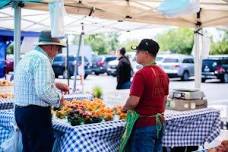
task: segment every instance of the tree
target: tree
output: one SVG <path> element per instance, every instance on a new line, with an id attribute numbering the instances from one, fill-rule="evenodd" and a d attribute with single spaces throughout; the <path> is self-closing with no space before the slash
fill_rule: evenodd
<path id="1" fill-rule="evenodd" d="M 99 54 L 107 54 L 108 50 L 108 44 L 107 46 L 106 38 L 104 34 L 92 34 L 94 35 L 89 35 L 84 37 L 84 42 L 92 47 L 93 51 L 97 52 Z"/>
<path id="2" fill-rule="evenodd" d="M 109 33 L 107 34 L 98 34 L 86 35 L 84 38 L 85 44 L 87 44 L 91 46 L 93 50 L 94 51 L 98 53 L 99 54 L 106 54 L 110 51 L 115 51 L 119 46 L 119 42 L 118 40 L 119 34 L 115 33 Z"/>
<path id="3" fill-rule="evenodd" d="M 192 49 L 193 45 L 193 34 L 194 36 L 193 30 L 192 30 L 188 28 L 179 28 L 175 29 L 172 29 L 157 36 L 157 40 L 160 46 L 160 50 L 164 51 L 169 50 L 174 53 L 187 54 L 191 54 Z"/>
<path id="4" fill-rule="evenodd" d="M 210 54 L 216 55 L 217 54 L 228 54 L 228 31 L 226 31 L 228 30 L 224 31 L 223 39 L 220 41 L 215 42 L 215 41 L 212 42 L 210 50 Z"/>
<path id="5" fill-rule="evenodd" d="M 107 35 L 108 39 L 108 44 L 109 48 L 108 49 L 112 51 L 118 50 L 117 49 L 119 46 L 119 41 L 118 40 L 119 34 L 115 33 L 110 33 Z"/>
<path id="6" fill-rule="evenodd" d="M 139 40 L 128 40 L 121 44 L 121 47 L 125 47 L 126 51 L 129 51 L 127 52 L 132 51 L 132 48 L 130 47 L 135 47 L 139 44 Z"/>

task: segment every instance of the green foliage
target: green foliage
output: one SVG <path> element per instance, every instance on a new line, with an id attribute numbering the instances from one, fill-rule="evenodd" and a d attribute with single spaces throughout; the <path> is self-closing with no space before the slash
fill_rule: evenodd
<path id="1" fill-rule="evenodd" d="M 224 35 L 222 40 L 217 42 L 212 42 L 210 50 L 210 54 L 216 55 L 217 54 L 228 54 L 228 31 L 224 31 Z"/>
<path id="2" fill-rule="evenodd" d="M 101 98 L 103 94 L 102 88 L 98 86 L 96 86 L 92 89 L 92 93 L 95 98 Z"/>
<path id="3" fill-rule="evenodd" d="M 13 43 L 11 44 L 7 47 L 7 54 L 14 54 L 14 47 Z"/>
<path id="4" fill-rule="evenodd" d="M 73 35 L 74 37 L 74 39 L 70 42 L 75 45 L 79 45 L 79 43 L 80 35 Z"/>
<path id="5" fill-rule="evenodd" d="M 115 33 L 110 33 L 107 35 L 108 37 L 109 50 L 110 50 L 114 51 L 118 49 L 119 45 L 119 41 L 118 40 L 119 34 Z"/>
<path id="6" fill-rule="evenodd" d="M 110 33 L 108 34 L 96 34 L 85 36 L 84 41 L 85 39 L 85 44 L 87 44 L 91 46 L 93 50 L 94 51 L 98 53 L 99 54 L 106 54 L 110 51 L 116 50 L 118 48 L 119 44 L 119 43 L 118 39 L 119 35 L 115 33 Z"/>
<path id="7" fill-rule="evenodd" d="M 131 51 L 132 51 L 131 47 L 135 47 L 139 44 L 139 40 L 129 40 L 125 41 L 122 45 L 121 43 L 121 47 L 125 47 L 126 51 L 130 52 Z"/>
<path id="8" fill-rule="evenodd" d="M 165 50 L 169 50 L 173 52 L 174 53 L 187 54 L 191 54 L 192 49 L 193 45 L 193 37 L 194 35 L 193 30 L 192 30 L 188 28 L 179 28 L 175 29 L 172 29 L 157 36 L 157 40 L 160 46 L 160 50 L 165 51 Z"/>

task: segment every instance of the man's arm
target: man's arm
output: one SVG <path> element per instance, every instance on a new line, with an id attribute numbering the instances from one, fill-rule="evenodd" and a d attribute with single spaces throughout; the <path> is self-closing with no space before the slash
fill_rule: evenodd
<path id="1" fill-rule="evenodd" d="M 127 110 L 131 110 L 135 108 L 138 104 L 140 99 L 140 97 L 134 96 L 129 96 L 123 108 L 123 111 L 126 112 Z"/>
<path id="2" fill-rule="evenodd" d="M 40 59 L 37 63 L 36 68 L 34 73 L 35 87 L 37 96 L 42 99 L 45 103 L 49 103 L 51 105 L 58 106 L 60 102 L 60 99 L 62 99 L 61 91 L 58 90 L 55 85 L 53 80 L 51 70 L 52 72 L 51 66 L 48 60 L 42 60 Z"/>

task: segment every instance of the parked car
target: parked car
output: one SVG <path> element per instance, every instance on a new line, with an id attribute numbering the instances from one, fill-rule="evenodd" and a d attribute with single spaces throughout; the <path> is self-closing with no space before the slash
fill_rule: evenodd
<path id="1" fill-rule="evenodd" d="M 94 74 L 95 72 L 95 71 L 97 68 L 97 62 L 102 58 L 100 56 L 96 55 L 92 55 L 92 62 L 91 69 Z"/>
<path id="2" fill-rule="evenodd" d="M 63 75 L 65 70 L 66 65 L 64 64 L 66 63 L 65 58 L 66 60 L 65 56 L 64 56 L 60 54 L 56 56 L 53 61 L 52 66 L 53 69 L 55 74 L 55 77 L 58 78 L 58 76 Z M 70 62 L 70 60 L 67 61 Z"/>
<path id="3" fill-rule="evenodd" d="M 66 56 L 62 54 L 59 54 L 54 58 L 52 66 L 55 74 L 56 78 L 61 75 L 64 75 L 62 76 L 67 77 L 65 73 L 66 67 L 66 62 L 67 64 L 66 57 Z M 68 58 L 68 76 L 70 77 L 74 75 L 74 66 L 76 63 L 76 59 L 78 62 L 78 66 L 80 66 L 82 62 L 82 58 L 80 55 L 77 59 L 75 56 L 70 55 Z M 84 67 L 85 73 L 84 78 L 86 79 L 89 74 L 91 74 L 91 70 L 90 67 L 88 60 L 85 56 L 84 59 Z"/>
<path id="4" fill-rule="evenodd" d="M 136 53 L 134 52 L 128 52 L 126 55 L 129 59 L 130 60 L 133 71 L 135 73 L 142 68 L 142 65 L 138 64 L 136 61 L 136 55 L 135 57 Z M 108 75 L 116 76 L 116 72 L 119 61 L 117 58 L 116 60 L 112 61 L 109 62 L 108 65 L 107 71 Z M 157 56 L 156 59 L 156 63 L 160 63 L 164 58 L 163 56 Z"/>
<path id="5" fill-rule="evenodd" d="M 12 55 L 8 55 L 6 56 L 5 65 L 5 72 L 8 73 L 13 71 L 14 67 L 14 56 Z"/>
<path id="6" fill-rule="evenodd" d="M 204 82 L 208 79 L 220 79 L 221 82 L 228 83 L 228 55 L 222 55 L 218 56 L 211 56 L 208 58 L 203 60 L 202 65 L 202 82 Z"/>
<path id="7" fill-rule="evenodd" d="M 119 61 L 118 59 L 111 61 L 108 63 L 107 72 L 108 75 L 116 76 L 117 72 L 117 68 Z"/>
<path id="8" fill-rule="evenodd" d="M 92 63 L 92 72 L 96 73 L 94 74 L 97 75 L 107 73 L 108 64 L 109 62 L 117 59 L 117 57 L 109 55 L 101 55 L 103 56 L 98 56 L 95 61 L 96 62 Z"/>
<path id="9" fill-rule="evenodd" d="M 78 68 L 82 63 L 82 58 L 80 55 L 79 57 L 75 57 L 75 60 L 71 63 L 73 64 L 69 64 L 69 72 L 70 76 L 73 76 L 74 74 L 76 61 L 78 65 L 77 64 Z M 92 72 L 90 64 L 87 58 L 85 56 L 84 59 L 84 79 L 86 79 L 88 75 L 90 75 Z M 79 71 L 79 68 L 78 69 Z"/>
<path id="10" fill-rule="evenodd" d="M 117 67 L 119 62 L 119 60 L 117 59 L 113 61 L 110 61 L 108 64 L 107 72 L 109 75 L 116 76 Z M 127 54 L 127 56 L 129 59 L 132 67 L 133 73 L 135 73 L 142 68 L 142 65 L 138 64 L 136 61 L 136 60 L 135 56 L 128 56 Z"/>
<path id="11" fill-rule="evenodd" d="M 182 81 L 183 80 L 186 81 L 187 79 L 188 81 L 191 76 L 194 76 L 194 60 L 192 56 L 185 55 L 173 54 L 171 55 L 163 55 L 159 56 L 161 57 L 157 63 L 160 67 L 164 69 L 164 70 L 169 76 L 170 77 L 180 77 Z"/>

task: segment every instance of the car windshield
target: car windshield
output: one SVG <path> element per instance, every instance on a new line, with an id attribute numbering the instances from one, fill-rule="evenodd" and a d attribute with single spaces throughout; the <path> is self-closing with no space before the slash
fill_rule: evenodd
<path id="1" fill-rule="evenodd" d="M 80 56 L 79 56 L 74 59 L 78 59 L 76 60 L 81 62 L 82 61 L 82 57 Z M 88 62 L 88 60 L 85 56 L 84 58 L 84 61 L 87 62 Z"/>
<path id="2" fill-rule="evenodd" d="M 93 56 L 92 58 L 92 62 L 96 62 L 99 58 L 98 56 Z"/>
<path id="3" fill-rule="evenodd" d="M 211 65 L 212 67 L 216 67 L 218 64 L 218 60 L 215 60 L 209 59 L 207 60 L 203 60 L 203 65 Z"/>
<path id="4" fill-rule="evenodd" d="M 106 57 L 105 60 L 107 62 L 111 61 L 116 59 L 116 57 Z"/>
<path id="5" fill-rule="evenodd" d="M 69 56 L 68 59 L 68 61 L 74 61 L 75 59 L 75 57 L 71 56 Z"/>
<path id="6" fill-rule="evenodd" d="M 178 63 L 180 61 L 178 59 L 174 58 L 165 58 L 163 62 L 164 63 Z"/>
<path id="7" fill-rule="evenodd" d="M 62 56 L 56 56 L 54 59 L 54 61 L 58 61 L 56 62 L 60 61 L 64 61 L 64 57 Z"/>

